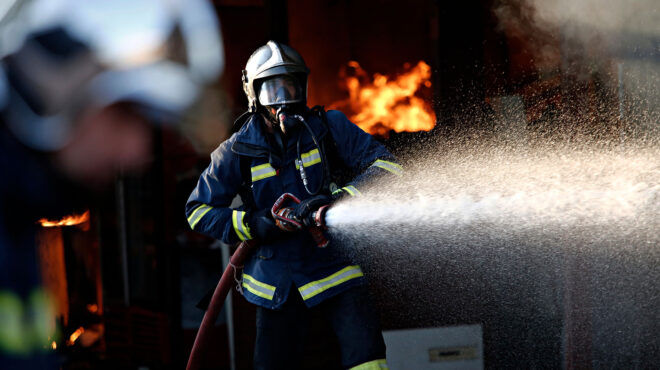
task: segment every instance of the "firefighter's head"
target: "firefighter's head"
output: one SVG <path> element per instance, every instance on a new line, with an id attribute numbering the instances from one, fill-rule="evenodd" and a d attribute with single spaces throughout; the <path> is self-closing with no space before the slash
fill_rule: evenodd
<path id="1" fill-rule="evenodd" d="M 307 92 L 307 78 L 309 70 L 300 54 L 290 47 L 270 40 L 266 45 L 259 48 L 249 58 L 243 71 L 243 88 L 248 100 L 249 111 L 263 113 L 268 119 L 269 123 L 278 126 L 285 133 L 294 122 L 287 117 L 298 112 L 306 106 Z"/>

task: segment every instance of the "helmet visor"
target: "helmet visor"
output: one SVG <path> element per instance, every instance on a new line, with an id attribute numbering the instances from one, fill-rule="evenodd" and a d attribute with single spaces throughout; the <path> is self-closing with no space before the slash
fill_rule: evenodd
<path id="1" fill-rule="evenodd" d="M 291 76 L 285 75 L 280 75 L 263 81 L 259 89 L 258 98 L 260 103 L 264 106 L 304 102 L 303 90 L 297 80 Z"/>

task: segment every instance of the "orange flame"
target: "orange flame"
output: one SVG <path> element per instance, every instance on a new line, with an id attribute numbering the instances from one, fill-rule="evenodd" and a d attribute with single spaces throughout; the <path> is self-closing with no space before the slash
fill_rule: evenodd
<path id="1" fill-rule="evenodd" d="M 43 218 L 38 221 L 43 227 L 69 226 L 81 224 L 89 220 L 89 209 L 80 215 L 73 215 L 67 216 L 62 219 L 58 221 L 54 221 Z"/>
<path id="2" fill-rule="evenodd" d="M 78 329 L 71 334 L 68 341 L 67 340 L 67 345 L 72 346 L 75 342 L 84 332 L 85 331 L 83 327 L 79 327 Z"/>
<path id="3" fill-rule="evenodd" d="M 403 67 L 408 70 L 393 79 L 381 74 L 374 74 L 372 82 L 357 61 L 352 61 L 348 63 L 350 75 L 346 71 L 342 71 L 344 81 L 349 93 L 349 100 L 332 104 L 329 108 L 335 108 L 340 109 L 347 106 L 354 114 L 349 118 L 364 130 L 372 134 L 386 136 L 391 129 L 397 132 L 408 131 L 429 131 L 435 126 L 436 119 L 435 114 L 427 102 L 416 95 L 423 86 L 427 88 L 431 87 L 431 67 L 421 60 L 412 69 L 408 63 Z"/>
<path id="4" fill-rule="evenodd" d="M 51 346 L 52 349 L 55 350 L 57 349 L 57 345 L 56 341 L 52 341 Z"/>

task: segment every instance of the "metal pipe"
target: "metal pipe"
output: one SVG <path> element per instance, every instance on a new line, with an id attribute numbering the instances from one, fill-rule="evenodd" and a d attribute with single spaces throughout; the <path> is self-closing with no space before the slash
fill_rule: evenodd
<path id="1" fill-rule="evenodd" d="M 225 301 L 225 308 L 227 327 L 228 340 L 229 344 L 229 348 L 230 370 L 236 370 L 235 348 L 235 344 L 233 314 L 232 295 L 227 293 L 227 297 Z M 218 240 L 218 244 L 220 244 L 221 251 L 223 264 L 229 265 L 230 259 L 229 246 L 219 241 Z"/>
<path id="2" fill-rule="evenodd" d="M 117 180 L 116 185 L 117 208 L 118 212 L 118 218 L 119 238 L 121 257 L 124 300 L 124 304 L 127 308 L 130 304 L 129 276 L 128 265 L 128 243 L 126 219 L 125 194 L 124 189 L 124 181 L 120 174 Z"/>

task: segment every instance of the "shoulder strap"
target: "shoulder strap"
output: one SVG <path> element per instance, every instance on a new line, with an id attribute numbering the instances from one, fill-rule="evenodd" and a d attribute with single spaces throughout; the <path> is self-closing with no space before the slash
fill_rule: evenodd
<path id="1" fill-rule="evenodd" d="M 251 184 L 252 186 L 251 164 L 250 157 L 243 155 L 239 155 L 240 164 L 240 171 L 242 179 L 242 183 L 239 189 L 239 194 L 244 205 L 248 209 L 256 210 L 256 204 L 252 190 Z"/>
<path id="2" fill-rule="evenodd" d="M 238 132 L 247 121 L 254 113 L 252 112 L 246 111 L 237 118 L 233 123 L 231 132 L 232 134 Z"/>
<path id="3" fill-rule="evenodd" d="M 321 143 L 323 147 L 328 164 L 326 167 L 328 172 L 325 177 L 325 181 L 324 188 L 331 193 L 335 190 L 332 184 L 336 187 L 341 187 L 353 178 L 350 168 L 346 166 L 339 154 L 336 142 L 332 134 L 324 107 L 317 105 L 312 108 L 312 111 L 320 117 L 322 123 L 328 132 L 324 137 Z"/>

